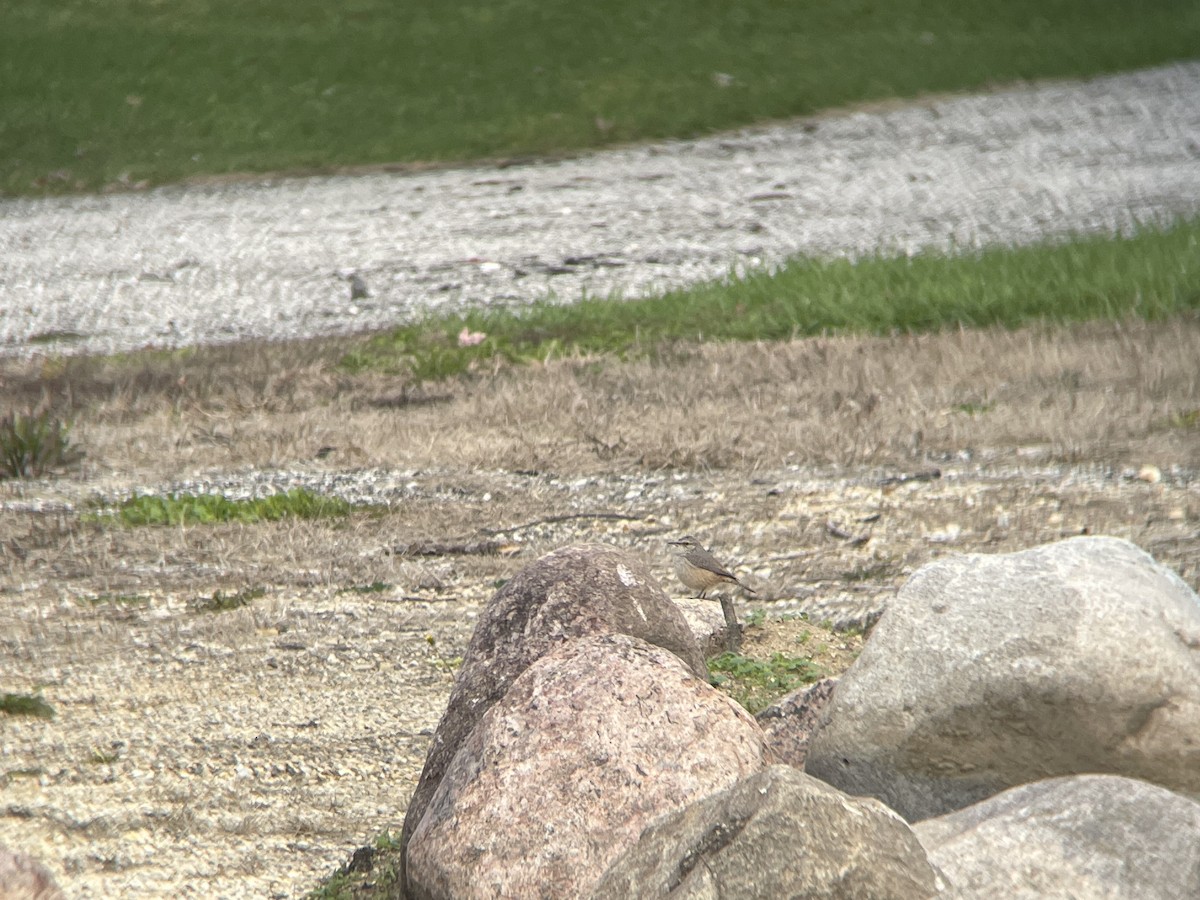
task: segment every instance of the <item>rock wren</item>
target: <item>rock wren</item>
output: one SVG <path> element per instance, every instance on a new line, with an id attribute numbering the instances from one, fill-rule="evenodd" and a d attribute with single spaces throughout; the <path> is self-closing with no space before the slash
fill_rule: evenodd
<path id="1" fill-rule="evenodd" d="M 691 590 L 698 591 L 698 598 L 704 598 L 706 592 L 720 584 L 736 584 L 752 594 L 757 592 L 743 583 L 716 560 L 709 551 L 704 548 L 694 536 L 687 535 L 680 539 L 667 542 L 674 548 L 675 572 L 682 583 Z"/>

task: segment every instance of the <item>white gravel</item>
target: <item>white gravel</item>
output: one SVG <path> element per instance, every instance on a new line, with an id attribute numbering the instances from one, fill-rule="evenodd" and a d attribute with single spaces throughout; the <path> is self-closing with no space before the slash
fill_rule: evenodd
<path id="1" fill-rule="evenodd" d="M 140 194 L 0 202 L 0 356 L 39 352 L 110 352 L 143 347 L 333 334 L 394 325 L 428 311 L 617 293 L 630 297 L 804 254 L 834 255 L 1017 243 L 1082 232 L 1112 232 L 1200 213 L 1200 61 L 1079 83 L 1052 83 L 976 96 L 928 100 L 889 110 L 824 117 L 710 137 L 602 152 L 570 160 L 499 169 L 476 167 L 422 173 L 287 179 L 167 188 Z M 367 283 L 371 296 L 351 301 L 349 278 L 356 273 Z"/>

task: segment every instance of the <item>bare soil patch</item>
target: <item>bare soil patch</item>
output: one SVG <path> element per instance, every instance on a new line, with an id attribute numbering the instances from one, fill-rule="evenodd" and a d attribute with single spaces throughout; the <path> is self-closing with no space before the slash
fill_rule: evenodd
<path id="1" fill-rule="evenodd" d="M 602 539 L 643 553 L 673 591 L 665 539 L 692 531 L 760 593 L 754 607 L 843 626 L 870 622 L 913 569 L 944 553 L 1011 551 L 1076 534 L 1114 534 L 1132 540 L 1200 585 L 1200 320 L 1167 322 L 668 348 L 653 360 L 572 359 L 478 373 L 446 385 L 415 386 L 386 375 L 342 375 L 333 364 L 346 345 L 337 341 L 229 347 L 124 359 L 0 360 L 0 393 L 16 406 L 44 404 L 71 418 L 83 461 L 54 479 L 0 483 L 0 690 L 42 694 L 58 713 L 53 720 L 0 717 L 0 841 L 41 856 L 73 897 L 293 896 L 311 889 L 357 847 L 399 824 L 451 682 L 447 669 L 465 648 L 478 607 L 518 568 L 565 542 Z M 343 495 L 365 506 L 346 520 L 125 530 L 82 521 L 88 502 L 144 491 L 205 487 L 252 492 L 299 485 Z M 238 610 L 205 613 L 197 600 L 253 587 L 265 593 Z M 790 647 L 798 637 L 780 626 L 773 632 Z"/>

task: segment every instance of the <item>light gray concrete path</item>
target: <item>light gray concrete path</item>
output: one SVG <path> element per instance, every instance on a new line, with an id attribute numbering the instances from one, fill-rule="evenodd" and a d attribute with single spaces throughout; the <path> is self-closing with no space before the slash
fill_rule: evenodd
<path id="1" fill-rule="evenodd" d="M 840 255 L 1024 242 L 1079 232 L 1112 232 L 1200 213 L 1200 61 L 1081 82 L 1053 83 L 975 96 L 928 100 L 887 110 L 831 116 L 681 142 L 659 143 L 510 168 L 473 167 L 422 173 L 304 178 L 167 188 L 146 193 L 0 202 L 0 355 L 52 352 L 108 352 L 143 347 L 342 333 L 397 324 L 424 312 L 615 293 L 630 297 L 783 260 L 795 254 Z M 369 296 L 352 301 L 349 278 L 355 273 L 367 284 Z"/>

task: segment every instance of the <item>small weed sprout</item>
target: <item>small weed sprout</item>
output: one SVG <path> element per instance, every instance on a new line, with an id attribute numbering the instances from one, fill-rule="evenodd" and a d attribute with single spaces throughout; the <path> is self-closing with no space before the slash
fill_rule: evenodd
<path id="1" fill-rule="evenodd" d="M 0 775 L 0 786 L 4 786 L 8 780 L 19 778 L 37 778 L 47 773 L 43 767 L 32 767 L 13 769 L 9 770 Z"/>
<path id="2" fill-rule="evenodd" d="M 393 834 L 390 830 L 386 829 L 375 838 L 374 845 L 375 849 L 382 851 L 399 849 L 401 843 L 399 835 Z"/>
<path id="3" fill-rule="evenodd" d="M 119 759 L 119 753 L 115 750 L 105 750 L 94 746 L 88 758 L 89 763 L 97 765 L 111 764 L 115 762 Z"/>
<path id="4" fill-rule="evenodd" d="M 0 713 L 15 716 L 30 716 L 39 718 L 50 719 L 55 718 L 55 711 L 44 699 L 40 694 L 23 694 L 5 693 L 0 696 Z"/>
<path id="5" fill-rule="evenodd" d="M 82 455 L 71 443 L 68 436 L 69 426 L 46 410 L 39 413 L 23 414 L 14 411 L 0 419 L 0 479 L 39 477 L 76 460 Z"/>
<path id="6" fill-rule="evenodd" d="M 396 884 L 398 875 L 393 856 L 385 856 L 381 859 L 382 854 L 393 854 L 400 849 L 399 836 L 386 829 L 374 838 L 373 845 L 359 848 L 354 854 L 351 861 L 337 870 L 326 882 L 307 895 L 307 900 L 347 900 L 368 895 L 365 891 L 382 888 L 386 889 Z"/>
<path id="7" fill-rule="evenodd" d="M 981 401 L 964 401 L 966 402 L 956 403 L 951 407 L 953 411 L 970 416 L 982 415 L 992 410 L 994 406 L 993 402 Z"/>
<path id="8" fill-rule="evenodd" d="M 1193 430 L 1200 429 L 1200 408 L 1174 412 L 1168 417 L 1167 424 L 1169 428 L 1184 430 Z"/>
<path id="9" fill-rule="evenodd" d="M 453 681 L 454 675 L 454 671 L 462 662 L 462 658 L 458 657 L 448 658 L 443 655 L 437 644 L 435 637 L 431 634 L 426 634 L 425 640 L 431 649 L 438 667 L 441 668 Z"/>
<path id="10" fill-rule="evenodd" d="M 150 604 L 150 597 L 142 594 L 113 594 L 106 593 L 83 599 L 88 605 L 98 606 L 108 604 L 123 606 L 145 606 Z"/>
<path id="11" fill-rule="evenodd" d="M 201 598 L 196 604 L 196 610 L 206 612 L 221 612 L 240 608 L 265 595 L 266 591 L 262 588 L 251 588 L 231 594 L 227 594 L 218 589 L 208 598 Z"/>
<path id="12" fill-rule="evenodd" d="M 391 589 L 392 585 L 388 583 L 380 581 L 375 581 L 368 584 L 346 586 L 336 590 L 336 594 L 344 594 L 348 593 L 365 594 L 383 593 Z"/>
<path id="13" fill-rule="evenodd" d="M 754 609 L 746 614 L 744 624 L 748 627 L 758 627 L 762 626 L 766 619 L 766 611 L 762 609 Z"/>

